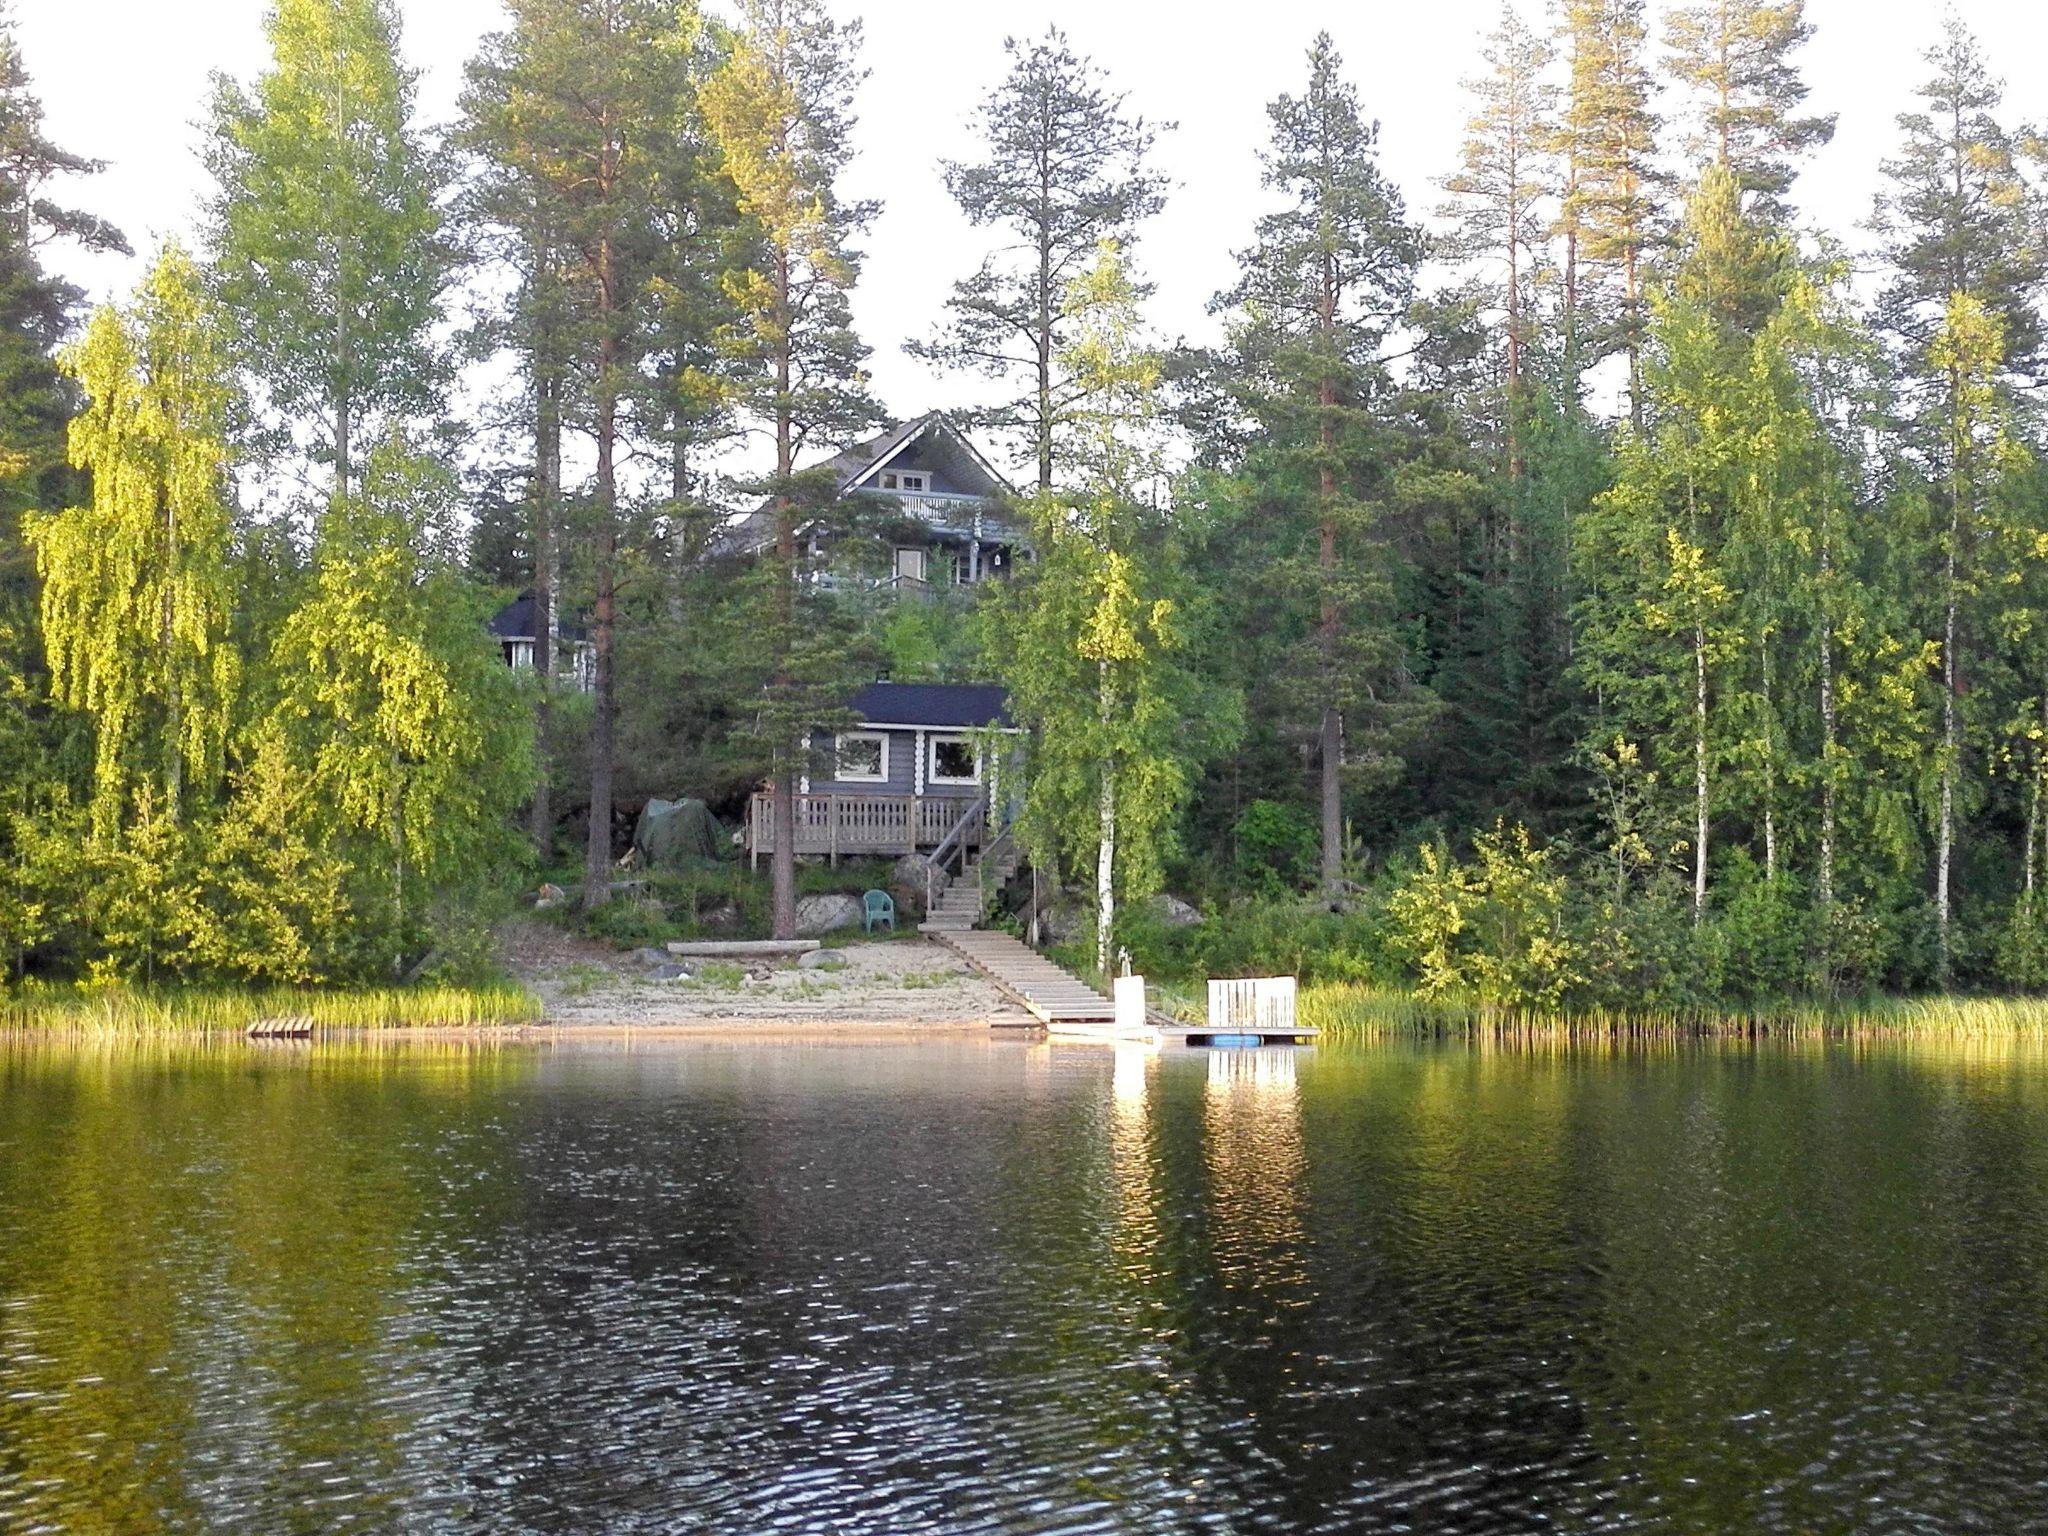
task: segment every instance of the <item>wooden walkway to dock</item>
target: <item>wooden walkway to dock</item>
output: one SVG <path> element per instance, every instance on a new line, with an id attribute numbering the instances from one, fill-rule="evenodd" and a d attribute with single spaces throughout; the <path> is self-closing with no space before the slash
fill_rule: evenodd
<path id="1" fill-rule="evenodd" d="M 1189 1045 L 1310 1043 L 1319 1032 L 1313 1028 L 1219 1030 L 1181 1022 L 1151 1010 L 1144 1025 L 1132 1030 L 1117 1026 L 1113 1002 L 1009 934 L 979 929 L 936 931 L 932 935 L 959 953 L 1038 1020 L 1050 1034 L 1097 1040 Z"/>
<path id="2" fill-rule="evenodd" d="M 1050 1029 L 1086 1024 L 1102 1031 L 1112 1028 L 1115 1015 L 1111 1001 L 1010 935 L 990 930 L 966 929 L 933 934 L 986 975 L 1004 992 Z"/>

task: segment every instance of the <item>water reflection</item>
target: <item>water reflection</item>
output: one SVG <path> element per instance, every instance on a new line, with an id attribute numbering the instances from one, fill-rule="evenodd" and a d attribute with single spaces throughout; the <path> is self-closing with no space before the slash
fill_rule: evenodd
<path id="1" fill-rule="evenodd" d="M 1887 1531 L 2048 1527 L 2048 1058 L 2039 1046 L 1435 1047 L 1198 1053 L 995 1044 L 479 1048 L 374 1041 L 359 1048 L 21 1045 L 0 1049 L 0 1530 L 495 1530 L 1284 1531 Z"/>

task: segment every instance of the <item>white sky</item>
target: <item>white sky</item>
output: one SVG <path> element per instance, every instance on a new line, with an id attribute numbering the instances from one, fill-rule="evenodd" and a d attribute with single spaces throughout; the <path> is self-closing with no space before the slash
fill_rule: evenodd
<path id="1" fill-rule="evenodd" d="M 950 282 L 974 268 L 981 244 L 944 192 L 936 159 L 973 152 L 963 127 L 974 105 L 1000 75 L 1005 35 L 1035 36 L 1052 22 L 1108 70 L 1138 112 L 1179 125 L 1162 139 L 1158 160 L 1174 182 L 1167 210 L 1142 233 L 1139 265 L 1157 284 L 1151 320 L 1166 338 L 1212 336 L 1206 301 L 1226 282 L 1261 200 L 1255 152 L 1266 137 L 1265 102 L 1302 82 L 1306 44 L 1320 27 L 1330 29 L 1368 109 L 1383 122 L 1383 161 L 1416 210 L 1432 213 L 1442 199 L 1433 184 L 1454 166 L 1468 105 L 1459 81 L 1480 71 L 1479 40 L 1499 18 L 1498 0 L 1216 3 L 1212 1 L 868 0 L 858 158 L 848 192 L 884 200 L 855 306 L 881 399 L 898 416 L 974 398 L 978 380 L 936 378 L 900 344 L 928 330 Z M 116 220 L 141 252 L 166 235 L 187 236 L 206 181 L 195 151 L 212 69 L 252 76 L 265 62 L 260 23 L 266 0 L 15 0 L 17 30 L 56 142 L 111 163 L 105 175 L 62 194 Z M 1896 134 L 1893 119 L 1929 72 L 1919 53 L 1934 40 L 1943 10 L 1931 0 L 1807 0 L 1816 36 L 1803 55 L 1813 109 L 1840 114 L 1835 141 L 1813 161 L 1793 195 L 1814 221 L 1855 239 Z M 406 54 L 422 71 L 422 116 L 437 124 L 452 116 L 463 64 L 481 35 L 504 24 L 497 0 L 403 0 Z M 2036 0 L 1958 0 L 1957 8 L 2008 80 L 2008 119 L 2048 121 L 2048 5 Z M 126 291 L 138 263 L 56 251 L 51 259 L 98 299 Z M 1540 17 L 1542 0 L 1522 0 L 1525 14 Z"/>

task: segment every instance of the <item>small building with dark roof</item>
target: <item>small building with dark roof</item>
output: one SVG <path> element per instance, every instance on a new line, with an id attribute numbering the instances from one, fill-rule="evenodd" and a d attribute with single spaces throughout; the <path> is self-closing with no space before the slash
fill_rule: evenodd
<path id="1" fill-rule="evenodd" d="M 525 592 L 503 607 L 487 621 L 487 631 L 499 645 L 504 662 L 514 670 L 531 669 L 536 665 L 537 643 L 536 605 L 532 592 Z M 586 693 L 595 686 L 595 650 L 581 626 L 558 618 L 555 624 L 553 649 L 556 675 Z"/>
<path id="2" fill-rule="evenodd" d="M 986 828 L 1007 826 L 1015 794 L 1021 787 L 1021 731 L 1008 712 L 1007 690 L 999 685 L 876 682 L 860 688 L 848 702 L 856 722 L 828 733 L 815 733 L 810 742 L 813 770 L 798 782 L 796 850 L 801 854 L 898 854 L 929 850 L 943 843 L 974 807 L 983 805 Z M 748 849 L 756 855 L 772 847 L 771 794 L 756 793 L 748 818 Z"/>

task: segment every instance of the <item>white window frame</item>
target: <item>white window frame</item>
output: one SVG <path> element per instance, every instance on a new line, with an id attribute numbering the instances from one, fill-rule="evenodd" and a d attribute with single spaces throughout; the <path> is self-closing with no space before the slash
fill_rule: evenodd
<path id="1" fill-rule="evenodd" d="M 881 471 L 878 477 L 879 485 L 882 490 L 893 491 L 898 488 L 898 477 L 895 471 Z"/>
<path id="2" fill-rule="evenodd" d="M 930 475 L 926 472 L 903 472 L 900 476 L 900 486 L 903 491 L 913 493 L 927 493 L 930 488 Z"/>
<path id="3" fill-rule="evenodd" d="M 836 782 L 855 783 L 887 783 L 889 776 L 890 743 L 888 733 L 872 731 L 843 731 L 835 734 L 833 748 L 833 773 Z M 842 751 L 842 743 L 855 740 L 876 742 L 880 747 L 879 771 L 872 774 L 847 771 Z"/>
<path id="4" fill-rule="evenodd" d="M 982 783 L 983 771 L 982 755 L 979 742 L 972 736 L 964 733 L 935 733 L 928 738 L 926 749 L 927 780 L 932 784 L 951 786 L 978 786 Z M 966 777 L 951 777 L 940 773 L 938 765 L 938 750 L 941 744 L 963 743 L 973 752 L 974 766 L 972 774 Z"/>

